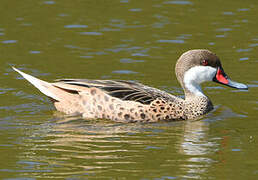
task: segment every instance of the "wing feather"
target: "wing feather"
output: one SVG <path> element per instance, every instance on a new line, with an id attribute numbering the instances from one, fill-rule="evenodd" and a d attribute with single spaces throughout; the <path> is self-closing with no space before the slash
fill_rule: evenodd
<path id="1" fill-rule="evenodd" d="M 70 89 L 73 87 L 79 91 L 82 91 L 83 88 L 88 88 L 93 87 L 98 88 L 104 91 L 111 96 L 122 99 L 123 100 L 134 101 L 139 102 L 143 104 L 149 104 L 156 99 L 159 98 L 165 99 L 170 101 L 174 101 L 176 97 L 164 91 L 144 85 L 140 83 L 132 81 L 116 80 L 98 80 L 78 79 L 61 79 L 54 83 L 54 84 L 61 87 L 65 87 L 64 84 L 70 85 L 69 88 Z"/>

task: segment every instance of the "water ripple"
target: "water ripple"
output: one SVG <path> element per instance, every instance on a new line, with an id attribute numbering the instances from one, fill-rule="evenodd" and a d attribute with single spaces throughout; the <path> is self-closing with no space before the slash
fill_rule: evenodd
<path id="1" fill-rule="evenodd" d="M 220 29 L 216 29 L 216 31 L 223 32 L 233 31 L 232 30 L 231 28 L 218 28 Z"/>
<path id="2" fill-rule="evenodd" d="M 242 8 L 238 9 L 238 11 L 249 11 L 251 9 L 247 8 Z"/>
<path id="3" fill-rule="evenodd" d="M 13 91 L 15 89 L 13 88 L 0 88 L 0 94 L 4 94 L 10 91 Z"/>
<path id="4" fill-rule="evenodd" d="M 87 25 L 73 24 L 71 25 L 65 25 L 64 27 L 69 29 L 74 28 L 87 28 L 88 26 Z"/>
<path id="5" fill-rule="evenodd" d="M 44 4 L 49 4 L 50 5 L 55 4 L 55 1 L 44 1 Z"/>
<path id="6" fill-rule="evenodd" d="M 229 12 L 224 12 L 221 14 L 226 15 L 235 15 L 235 13 L 228 11 Z"/>
<path id="7" fill-rule="evenodd" d="M 249 47 L 257 47 L 258 45 L 258 43 L 253 43 L 255 44 L 250 44 Z"/>
<path id="8" fill-rule="evenodd" d="M 42 52 L 40 51 L 33 50 L 28 52 L 31 54 L 40 54 Z"/>
<path id="9" fill-rule="evenodd" d="M 176 1 L 167 1 L 163 3 L 166 4 L 170 4 L 183 5 L 190 5 L 194 4 L 190 1 L 180 0 L 182 1 L 178 0 L 174 0 Z"/>
<path id="10" fill-rule="evenodd" d="M 182 44 L 186 42 L 183 40 L 157 40 L 157 42 L 164 43 L 173 43 Z"/>
<path id="11" fill-rule="evenodd" d="M 119 60 L 121 61 L 119 62 L 124 63 L 131 63 L 144 62 L 144 60 L 136 60 L 129 58 L 123 58 Z"/>
<path id="12" fill-rule="evenodd" d="M 244 61 L 249 60 L 249 57 L 244 57 L 239 59 L 240 61 Z"/>
<path id="13" fill-rule="evenodd" d="M 248 52 L 254 49 L 252 48 L 248 48 L 244 49 L 241 48 L 236 50 L 238 52 Z"/>
<path id="14" fill-rule="evenodd" d="M 17 40 L 5 40 L 1 42 L 4 44 L 10 44 L 17 43 Z"/>
<path id="15" fill-rule="evenodd" d="M 112 71 L 112 73 L 119 74 L 137 74 L 138 72 L 127 70 L 115 70 L 117 71 Z"/>
<path id="16" fill-rule="evenodd" d="M 79 34 L 86 35 L 93 35 L 98 36 L 104 34 L 100 32 L 82 32 Z"/>
<path id="17" fill-rule="evenodd" d="M 129 9 L 129 11 L 134 12 L 139 12 L 143 10 L 139 8 L 131 8 L 133 9 Z"/>

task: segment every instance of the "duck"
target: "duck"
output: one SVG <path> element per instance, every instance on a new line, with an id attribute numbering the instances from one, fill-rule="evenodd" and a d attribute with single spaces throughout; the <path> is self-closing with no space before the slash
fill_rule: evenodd
<path id="1" fill-rule="evenodd" d="M 193 49 L 183 53 L 176 62 L 175 69 L 176 77 L 184 92 L 184 98 L 176 96 L 162 90 L 133 81 L 119 80 L 100 80 L 78 79 L 59 79 L 50 83 L 39 79 L 23 72 L 13 67 L 13 69 L 26 79 L 40 91 L 51 99 L 57 111 L 60 111 L 66 114 L 73 115 L 79 115 L 86 119 L 105 119 L 112 120 L 116 122 L 151 122 L 166 121 L 185 120 L 198 119 L 213 110 L 213 105 L 209 97 L 204 94 L 201 87 L 201 83 L 211 81 L 237 89 L 247 90 L 248 86 L 244 84 L 233 81 L 227 76 L 223 69 L 219 57 L 214 53 L 206 49 Z"/>

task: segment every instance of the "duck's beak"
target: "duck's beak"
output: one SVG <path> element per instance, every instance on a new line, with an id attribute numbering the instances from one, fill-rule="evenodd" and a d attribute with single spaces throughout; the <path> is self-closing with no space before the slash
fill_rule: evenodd
<path id="1" fill-rule="evenodd" d="M 247 90 L 248 88 L 248 86 L 244 84 L 232 81 L 226 74 L 223 69 L 222 67 L 218 67 L 217 70 L 215 77 L 214 76 L 213 81 L 221 84 L 226 85 L 230 87 L 240 89 Z"/>

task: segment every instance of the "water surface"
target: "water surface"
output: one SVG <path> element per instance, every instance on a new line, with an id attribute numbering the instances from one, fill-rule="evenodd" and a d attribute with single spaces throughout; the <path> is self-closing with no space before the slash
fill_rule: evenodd
<path id="1" fill-rule="evenodd" d="M 257 148 L 258 127 L 257 118 L 258 103 L 257 96 L 258 78 L 257 65 L 258 59 L 257 12 L 258 4 L 255 0 L 241 1 L 229 1 L 159 0 L 137 0 L 91 1 L 87 0 L 63 1 L 31 0 L 15 1 L 1 0 L 0 33 L 0 150 L 1 154 L 0 179 L 145 179 L 257 179 L 258 173 Z M 119 124 L 104 120 L 89 121 L 78 118 L 64 116 L 55 111 L 50 101 L 12 70 L 11 65 L 47 81 L 60 78 L 119 79 L 134 80 L 182 96 L 183 93 L 174 75 L 174 67 L 176 60 L 185 50 L 203 48 L 212 50 L 219 56 L 228 75 L 236 81 L 246 83 L 251 88 L 247 91 L 240 91 L 212 83 L 204 83 L 203 90 L 213 101 L 216 109 L 198 121 L 144 124 Z"/>

